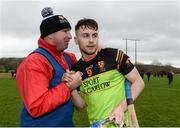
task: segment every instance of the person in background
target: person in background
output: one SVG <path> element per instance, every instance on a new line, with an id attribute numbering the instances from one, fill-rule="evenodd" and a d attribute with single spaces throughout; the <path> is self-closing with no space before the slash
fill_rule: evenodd
<path id="1" fill-rule="evenodd" d="M 173 78 L 174 73 L 171 71 L 170 70 L 167 74 L 168 82 L 169 86 L 172 86 Z"/>
<path id="2" fill-rule="evenodd" d="M 147 72 L 146 74 L 148 79 L 148 83 L 149 82 L 151 74 L 151 72 Z"/>
<path id="3" fill-rule="evenodd" d="M 63 51 L 68 48 L 69 42 L 72 38 L 70 31 L 71 30 L 71 26 L 67 19 L 62 15 L 54 15 L 51 8 L 48 7 L 43 9 L 41 13 L 44 18 L 41 23 L 40 28 L 41 35 L 38 41 L 38 48 L 28 55 L 23 61 L 20 65 L 17 70 L 16 80 L 17 86 L 23 102 L 23 105 L 20 120 L 20 126 L 25 127 L 70 127 L 74 126 L 72 118 L 73 116 L 73 105 L 71 99 L 71 95 L 74 89 L 75 89 L 80 85 L 81 81 L 81 76 L 79 72 L 74 73 L 76 74 L 71 82 L 67 83 L 61 81 L 63 73 L 69 70 L 77 61 L 74 54 Z"/>

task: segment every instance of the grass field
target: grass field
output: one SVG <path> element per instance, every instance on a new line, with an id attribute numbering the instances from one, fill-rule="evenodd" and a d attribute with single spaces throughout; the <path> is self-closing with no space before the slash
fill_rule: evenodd
<path id="1" fill-rule="evenodd" d="M 156 77 L 152 77 L 148 83 L 146 76 L 144 79 L 146 87 L 145 88 L 142 94 L 137 100 L 135 103 L 136 111 L 140 126 L 145 127 L 169 127 L 180 126 L 180 76 L 176 75 L 173 82 L 173 86 L 171 87 L 168 86 L 168 82 L 166 77 L 160 78 Z M 5 126 L 5 127 L 10 126 L 19 126 L 19 118 L 21 106 L 21 100 L 14 79 L 11 79 L 9 74 L 0 74 L 0 127 Z M 75 121 L 78 126 L 87 126 L 87 118 L 85 114 L 76 112 L 75 111 L 74 118 Z"/>

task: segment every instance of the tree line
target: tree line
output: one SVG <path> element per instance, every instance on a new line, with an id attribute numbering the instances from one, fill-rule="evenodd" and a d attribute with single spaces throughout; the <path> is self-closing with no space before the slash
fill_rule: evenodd
<path id="1" fill-rule="evenodd" d="M 180 68 L 176 68 L 170 65 L 162 66 L 164 65 L 151 65 L 137 64 L 136 66 L 138 70 L 140 73 L 144 73 L 144 74 L 148 72 L 151 72 L 149 73 L 159 75 L 163 73 L 164 74 L 170 71 L 172 71 L 176 74 L 180 74 Z M 9 72 L 13 70 L 15 71 L 20 63 L 21 63 L 24 58 L 0 58 L 0 73 L 5 72 L 3 73 L 8 72 Z"/>
<path id="2" fill-rule="evenodd" d="M 15 71 L 16 70 L 18 66 L 24 58 L 0 58 L 0 73 L 3 73 L 8 72 L 14 70 Z"/>
<path id="3" fill-rule="evenodd" d="M 170 65 L 149 65 L 139 64 L 135 66 L 137 67 L 137 68 L 140 73 L 141 74 L 145 74 L 149 73 L 155 76 L 160 76 L 165 75 L 169 72 L 171 71 L 172 72 L 175 74 L 180 74 L 180 68 L 177 68 Z"/>

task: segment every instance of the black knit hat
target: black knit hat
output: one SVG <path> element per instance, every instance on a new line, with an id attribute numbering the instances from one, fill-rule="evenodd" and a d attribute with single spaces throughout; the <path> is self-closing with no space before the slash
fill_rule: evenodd
<path id="1" fill-rule="evenodd" d="M 44 19 L 43 20 L 41 23 L 40 27 L 41 37 L 42 38 L 43 38 L 48 35 L 54 33 L 58 31 L 66 28 L 70 28 L 71 30 L 71 26 L 70 24 L 64 16 L 60 15 L 54 15 L 53 12 L 52 8 L 48 7 L 44 8 L 41 12 L 41 13 Z"/>

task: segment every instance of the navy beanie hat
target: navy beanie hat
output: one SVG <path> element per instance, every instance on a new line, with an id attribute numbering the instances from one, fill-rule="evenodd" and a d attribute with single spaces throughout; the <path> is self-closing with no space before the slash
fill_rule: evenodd
<path id="1" fill-rule="evenodd" d="M 52 8 L 48 7 L 44 8 L 41 12 L 41 16 L 42 15 L 44 19 L 42 21 L 40 26 L 41 38 L 43 38 L 48 35 L 56 32 L 63 29 L 67 28 L 71 29 L 71 25 L 70 24 L 67 20 L 63 15 L 54 15 L 53 12 Z"/>

